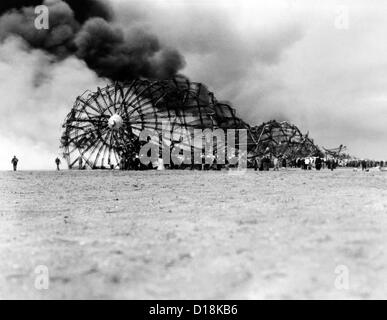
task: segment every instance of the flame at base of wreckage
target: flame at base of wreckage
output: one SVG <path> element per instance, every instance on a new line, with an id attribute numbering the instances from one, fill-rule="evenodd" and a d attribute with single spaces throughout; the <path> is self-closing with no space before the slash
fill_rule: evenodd
<path id="1" fill-rule="evenodd" d="M 191 82 L 183 77 L 177 77 L 171 80 L 154 81 L 144 80 L 135 80 L 123 83 L 115 83 L 94 92 L 88 91 L 78 97 L 71 111 L 67 116 L 63 125 L 64 129 L 61 140 L 61 149 L 70 169 L 102 169 L 106 168 L 137 169 L 154 168 L 160 164 L 160 159 L 166 159 L 165 151 L 173 155 L 191 154 L 196 161 L 189 164 L 184 161 L 177 164 L 172 161 L 168 167 L 191 168 L 208 162 L 203 156 L 208 139 L 207 135 L 202 135 L 198 145 L 195 134 L 205 132 L 226 132 L 221 139 L 215 135 L 210 135 L 215 157 L 210 158 L 210 164 L 217 163 L 217 167 L 230 164 L 227 159 L 244 157 L 251 166 L 256 158 L 270 155 L 292 161 L 297 158 L 311 156 L 323 156 L 322 152 L 307 135 L 303 135 L 297 127 L 286 122 L 270 121 L 259 126 L 252 127 L 237 116 L 235 111 L 229 104 L 217 101 L 213 93 L 200 83 Z M 157 157 L 146 166 L 139 161 L 140 149 L 147 143 L 157 145 Z M 220 149 L 225 156 L 225 161 L 216 161 Z M 150 138 L 149 133 L 156 134 L 158 139 Z"/>

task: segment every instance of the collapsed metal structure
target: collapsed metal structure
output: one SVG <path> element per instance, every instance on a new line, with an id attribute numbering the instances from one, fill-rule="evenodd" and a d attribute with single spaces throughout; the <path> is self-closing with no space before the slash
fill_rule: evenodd
<path id="1" fill-rule="evenodd" d="M 272 155 L 292 160 L 303 157 L 312 156 L 321 156 L 322 154 L 321 150 L 314 144 L 313 140 L 308 137 L 308 134 L 303 135 L 297 126 L 291 124 L 285 121 L 281 122 L 273 120 L 251 128 L 251 131 L 257 141 L 256 146 L 253 151 L 254 155 L 259 156 L 269 152 Z"/>
<path id="2" fill-rule="evenodd" d="M 322 156 L 323 153 L 307 135 L 303 135 L 297 127 L 287 122 L 278 122 L 274 120 L 252 127 L 237 116 L 235 111 L 229 104 L 217 101 L 214 95 L 202 84 L 188 81 L 185 77 L 178 77 L 174 79 L 160 81 L 136 80 L 125 83 L 115 83 L 102 88 L 98 88 L 96 92 L 87 91 L 82 95 L 78 97 L 71 111 L 67 116 L 63 125 L 64 130 L 61 139 L 61 147 L 69 168 L 82 168 L 99 169 L 121 165 L 122 159 L 130 158 L 138 154 L 142 144 L 139 138 L 141 131 L 145 129 L 155 130 L 162 138 L 166 125 L 171 142 L 170 149 L 176 143 L 187 142 L 187 149 L 192 147 L 193 129 L 243 129 L 247 130 L 247 151 L 249 160 L 268 154 L 292 160 L 300 157 L 313 156 Z M 182 134 L 187 134 L 186 140 L 182 138 Z M 238 149 L 238 140 L 234 148 Z"/>
<path id="3" fill-rule="evenodd" d="M 235 115 L 235 110 L 225 103 L 218 102 L 203 84 L 191 82 L 184 78 L 176 78 L 172 80 L 157 81 L 137 80 L 126 83 L 116 83 L 94 92 L 87 91 L 77 99 L 71 111 L 67 116 L 63 126 L 64 130 L 61 141 L 64 156 L 70 169 L 76 167 L 95 169 L 118 166 L 123 157 L 131 157 L 139 152 L 141 145 L 139 138 L 140 132 L 145 129 L 156 130 L 160 135 L 164 133 L 163 127 L 167 126 L 172 143 L 186 141 L 188 146 L 191 145 L 191 134 L 194 129 L 249 129 L 249 125 Z M 250 150 L 255 146 L 252 136 L 248 135 L 247 143 Z M 182 133 L 190 135 L 182 139 Z"/>
<path id="4" fill-rule="evenodd" d="M 341 144 L 339 147 L 335 148 L 328 149 L 324 147 L 323 148 L 325 155 L 332 158 L 346 158 L 350 157 L 343 152 L 346 151 L 347 147 Z"/>

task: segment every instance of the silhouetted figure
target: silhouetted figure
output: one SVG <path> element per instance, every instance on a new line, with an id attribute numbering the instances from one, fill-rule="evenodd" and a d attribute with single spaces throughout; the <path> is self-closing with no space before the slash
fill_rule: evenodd
<path id="1" fill-rule="evenodd" d="M 271 162 L 270 158 L 269 156 L 265 156 L 263 159 L 263 171 L 269 171 L 270 166 Z"/>
<path id="2" fill-rule="evenodd" d="M 319 171 L 322 167 L 322 162 L 321 158 L 317 157 L 315 163 L 316 170 L 317 170 Z"/>
<path id="3" fill-rule="evenodd" d="M 331 168 L 332 162 L 331 164 L 331 160 L 328 159 L 327 162 L 327 166 L 328 170 L 334 170 Z"/>
<path id="4" fill-rule="evenodd" d="M 14 156 L 11 161 L 11 162 L 13 166 L 13 170 L 16 171 L 17 171 L 17 165 L 19 160 L 15 157 L 17 156 Z"/>
<path id="5" fill-rule="evenodd" d="M 307 169 L 307 166 L 306 159 L 302 159 L 301 162 L 302 169 L 305 170 Z"/>
<path id="6" fill-rule="evenodd" d="M 283 158 L 282 161 L 282 167 L 285 168 L 287 167 L 287 163 L 286 158 Z"/>
<path id="7" fill-rule="evenodd" d="M 263 171 L 269 171 L 269 170 L 271 163 L 271 156 L 269 147 L 268 146 L 265 150 L 263 160 L 262 158 L 263 167 Z"/>
<path id="8" fill-rule="evenodd" d="M 362 171 L 366 170 L 367 168 L 367 162 L 364 160 L 362 160 L 361 163 Z"/>
<path id="9" fill-rule="evenodd" d="M 83 169 L 83 161 L 81 156 L 80 155 L 78 162 L 79 166 L 79 170 Z"/>
<path id="10" fill-rule="evenodd" d="M 61 160 L 57 157 L 55 160 L 56 165 L 57 167 L 57 171 L 61 170 L 60 169 L 60 167 L 59 167 L 61 163 Z"/>

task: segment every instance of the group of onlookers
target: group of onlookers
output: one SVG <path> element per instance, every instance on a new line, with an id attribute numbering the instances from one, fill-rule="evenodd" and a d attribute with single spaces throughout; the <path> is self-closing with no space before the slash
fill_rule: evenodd
<path id="1" fill-rule="evenodd" d="M 326 159 L 319 157 L 306 157 L 304 158 L 300 158 L 296 159 L 296 167 L 300 168 L 304 170 L 310 170 L 313 168 L 317 169 L 315 170 L 320 170 L 326 168 L 332 170 L 336 169 L 339 165 L 339 163 L 337 159 Z"/>
<path id="2" fill-rule="evenodd" d="M 261 157 L 256 157 L 254 160 L 254 170 L 267 171 L 271 168 L 275 171 L 282 167 L 283 168 L 289 167 L 290 168 L 299 168 L 303 170 L 312 170 L 314 167 L 317 171 L 325 168 L 332 170 L 336 169 L 339 165 L 339 161 L 336 159 L 326 159 L 319 157 L 307 157 L 290 160 L 283 157 L 278 157 L 267 155 Z"/>
<path id="3" fill-rule="evenodd" d="M 254 158 L 249 162 L 248 166 L 260 171 L 268 171 L 272 167 L 274 171 L 278 171 L 281 168 L 299 168 L 305 170 L 312 170 L 312 168 L 319 170 L 326 168 L 332 170 L 336 169 L 338 166 L 345 167 L 361 168 L 363 171 L 371 168 L 378 167 L 382 168 L 387 165 L 387 161 L 378 161 L 361 159 L 349 160 L 340 160 L 332 158 L 311 157 L 299 158 L 290 160 L 280 156 L 280 157 L 273 156 L 269 154 L 265 154 L 264 156 Z M 211 158 L 211 161 L 207 161 L 203 158 L 202 164 L 198 164 L 186 165 L 182 163 L 179 165 L 173 163 L 169 165 L 161 163 L 154 164 L 150 162 L 147 166 L 141 163 L 138 155 L 134 153 L 128 157 L 122 157 L 118 167 L 122 170 L 128 170 L 167 169 L 180 169 L 203 170 L 220 170 L 223 168 L 228 169 L 232 167 L 238 167 L 238 163 L 232 165 L 226 160 L 224 164 L 218 164 L 216 155 Z M 17 171 L 18 160 L 16 156 L 14 156 L 11 161 L 14 171 Z M 108 167 L 101 167 L 101 169 L 115 169 L 116 166 L 112 165 L 108 160 Z M 57 170 L 60 170 L 60 166 L 61 162 L 59 158 L 55 158 Z M 79 169 L 84 169 L 82 157 L 79 157 Z"/>
<path id="4" fill-rule="evenodd" d="M 369 168 L 380 167 L 384 167 L 387 163 L 384 161 L 378 161 L 362 159 L 358 159 L 354 160 L 350 160 L 346 162 L 345 166 L 348 167 L 357 168 L 361 168 L 362 170 L 366 170 Z"/>
<path id="5" fill-rule="evenodd" d="M 318 170 L 325 169 L 333 170 L 339 167 L 349 167 L 358 168 L 363 170 L 367 170 L 370 168 L 387 166 L 387 161 L 383 161 L 367 160 L 364 159 L 360 160 L 341 160 L 333 158 L 311 157 L 307 157 L 290 160 L 283 157 L 278 157 L 267 155 L 262 157 L 258 157 L 253 160 L 253 166 L 255 170 L 268 171 L 270 167 L 274 170 L 279 170 L 280 167 L 299 168 L 305 170 L 309 170 L 314 169 Z"/>

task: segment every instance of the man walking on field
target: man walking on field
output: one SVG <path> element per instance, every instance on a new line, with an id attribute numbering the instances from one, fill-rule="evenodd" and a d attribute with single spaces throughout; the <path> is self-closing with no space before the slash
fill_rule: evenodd
<path id="1" fill-rule="evenodd" d="M 57 157 L 55 160 L 56 165 L 57 167 L 57 171 L 61 170 L 60 169 L 60 167 L 59 167 L 61 163 L 61 160 Z"/>
<path id="2" fill-rule="evenodd" d="M 16 171 L 17 171 L 17 165 L 19 160 L 15 157 L 17 156 L 14 156 L 11 161 L 11 162 L 13 165 L 13 170 Z"/>

